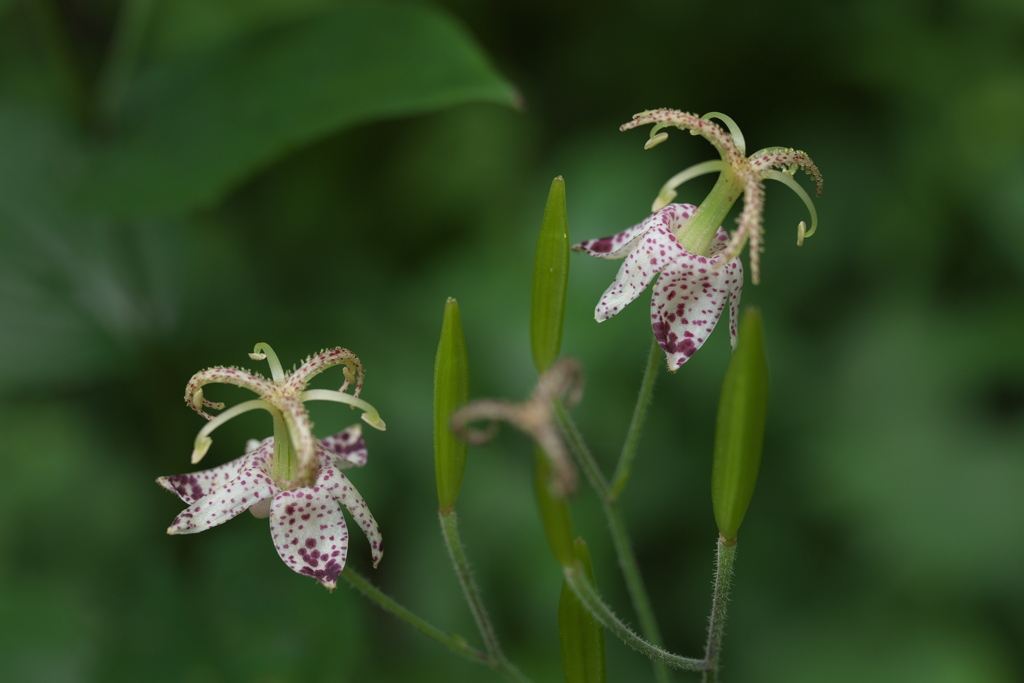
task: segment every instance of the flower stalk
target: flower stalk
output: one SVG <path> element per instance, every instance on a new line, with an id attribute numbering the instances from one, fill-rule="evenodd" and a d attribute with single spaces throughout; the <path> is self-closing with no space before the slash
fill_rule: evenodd
<path id="1" fill-rule="evenodd" d="M 730 543 L 720 536 L 716 546 L 716 566 L 714 583 L 712 609 L 709 620 L 708 638 L 705 653 L 705 669 L 703 677 L 704 683 L 715 683 L 717 676 L 728 603 L 736 551 L 735 541 Z"/>

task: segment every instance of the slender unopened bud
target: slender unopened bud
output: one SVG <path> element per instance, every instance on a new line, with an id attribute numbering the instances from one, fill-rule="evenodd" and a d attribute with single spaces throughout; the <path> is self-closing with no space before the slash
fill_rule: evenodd
<path id="1" fill-rule="evenodd" d="M 435 469 L 440 510 L 445 512 L 453 509 L 460 490 L 466 463 L 467 444 L 453 434 L 449 426 L 453 412 L 468 401 L 468 359 L 458 304 L 454 298 L 448 298 L 445 307 L 441 333 L 435 362 L 434 385 L 434 439 Z"/>
<path id="2" fill-rule="evenodd" d="M 551 490 L 551 468 L 549 459 L 539 447 L 535 452 L 534 487 L 543 529 L 550 549 L 557 562 L 563 567 L 572 566 L 574 561 L 572 521 L 568 503 L 565 497 L 554 495 Z"/>
<path id="3" fill-rule="evenodd" d="M 570 246 L 568 236 L 564 181 L 560 175 L 552 181 L 543 216 L 535 257 L 532 288 L 531 329 L 531 341 L 533 357 L 538 372 L 544 372 L 553 364 L 559 355 L 563 325 L 568 274 Z"/>
<path id="4" fill-rule="evenodd" d="M 583 606 L 567 584 L 563 583 L 559 604 L 558 624 L 564 679 L 568 683 L 604 683 L 607 679 L 606 673 L 604 628 Z M 586 544 L 581 538 L 576 540 L 573 549 L 575 560 L 583 569 L 591 584 L 595 583 L 592 565 Z"/>
<path id="5" fill-rule="evenodd" d="M 712 474 L 712 495 L 715 518 L 721 535 L 727 545 L 733 543 L 748 507 L 756 484 L 762 451 L 768 395 L 768 373 L 760 311 L 749 307 L 744 313 L 739 332 L 738 342 L 725 375 L 719 404 Z"/>

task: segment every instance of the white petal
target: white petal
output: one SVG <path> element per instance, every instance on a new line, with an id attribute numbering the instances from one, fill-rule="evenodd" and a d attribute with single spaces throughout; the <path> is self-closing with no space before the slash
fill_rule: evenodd
<path id="1" fill-rule="evenodd" d="M 248 460 L 248 454 L 218 467 L 186 474 L 159 477 L 156 482 L 164 488 L 176 494 L 186 503 L 190 505 L 235 478 L 246 464 Z"/>
<path id="2" fill-rule="evenodd" d="M 243 466 L 236 477 L 202 497 L 177 516 L 166 532 L 170 534 L 183 534 L 200 532 L 223 523 L 250 507 L 278 493 L 280 489 L 272 480 L 265 467 L 269 446 L 265 446 L 243 457 L 248 460 Z"/>
<path id="3" fill-rule="evenodd" d="M 651 311 L 652 325 L 656 339 L 666 353 L 669 369 L 674 371 L 689 359 L 706 340 L 722 315 L 726 302 L 730 300 L 730 330 L 733 341 L 743 275 L 741 263 L 735 260 L 715 270 L 718 257 L 706 258 L 687 253 L 666 267 L 654 288 Z M 714 243 L 721 253 L 721 240 L 729 238 L 720 227 Z"/>
<path id="4" fill-rule="evenodd" d="M 650 228 L 659 225 L 675 228 L 683 221 L 689 218 L 697 208 L 693 205 L 687 204 L 671 204 L 647 218 L 642 222 L 614 235 L 585 241 L 573 246 L 574 250 L 583 252 L 595 257 L 607 259 L 617 259 L 625 257 L 636 245 L 641 235 Z"/>
<path id="5" fill-rule="evenodd" d="M 688 254 L 678 242 L 670 229 L 661 225 L 657 225 L 648 230 L 643 236 L 621 266 L 612 284 L 601 297 L 595 311 L 595 318 L 599 323 L 615 315 L 640 295 L 661 270 L 679 258 L 685 258 Z"/>
<path id="6" fill-rule="evenodd" d="M 337 502 L 323 487 L 315 486 L 283 491 L 274 498 L 270 512 L 270 527 L 275 548 L 283 561 L 296 572 L 316 579 L 331 591 L 335 588 L 337 579 L 344 567 L 347 558 L 348 532 L 342 511 Z"/>
<path id="7" fill-rule="evenodd" d="M 336 467 L 343 469 L 355 466 L 361 467 L 366 464 L 368 454 L 365 441 L 362 436 L 361 425 L 356 424 L 339 433 L 320 440 L 319 444 L 328 456 L 332 457 Z"/>
<path id="8" fill-rule="evenodd" d="M 382 558 L 382 537 L 377 524 L 362 497 L 345 474 L 329 462 L 325 462 L 321 467 L 317 481 L 317 487 L 322 487 L 335 499 L 344 505 L 365 534 L 370 544 L 374 568 Z"/>

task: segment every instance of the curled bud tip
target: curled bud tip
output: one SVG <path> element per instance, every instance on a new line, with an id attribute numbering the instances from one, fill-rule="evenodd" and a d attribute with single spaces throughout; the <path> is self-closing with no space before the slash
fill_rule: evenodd
<path id="1" fill-rule="evenodd" d="M 249 359 L 260 361 L 266 359 L 266 353 L 260 353 L 252 352 L 247 355 L 251 358 Z"/>
<path id="2" fill-rule="evenodd" d="M 650 149 L 664 141 L 668 138 L 668 132 L 661 132 L 652 135 L 649 139 L 644 145 L 644 149 Z"/>
<path id="3" fill-rule="evenodd" d="M 386 423 L 380 418 L 379 414 L 367 412 L 363 412 L 362 418 L 364 421 L 373 427 L 381 431 L 386 431 Z"/>
<path id="4" fill-rule="evenodd" d="M 676 198 L 677 194 L 674 190 L 663 188 L 652 205 L 652 212 L 658 212 L 669 204 Z"/>
<path id="5" fill-rule="evenodd" d="M 208 438 L 197 439 L 192 453 L 191 460 L 192 464 L 196 464 L 201 461 L 209 449 L 209 448 L 212 443 L 212 439 Z"/>
<path id="6" fill-rule="evenodd" d="M 805 238 L 807 236 L 806 231 L 806 222 L 801 220 L 798 225 L 798 229 L 797 246 L 802 246 Z"/>

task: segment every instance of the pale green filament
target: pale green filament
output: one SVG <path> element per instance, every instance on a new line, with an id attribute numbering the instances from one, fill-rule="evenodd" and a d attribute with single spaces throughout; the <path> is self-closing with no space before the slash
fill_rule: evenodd
<path id="1" fill-rule="evenodd" d="M 292 439 L 292 432 L 289 428 L 283 414 L 278 410 L 274 409 L 272 413 L 274 425 L 274 452 L 271 476 L 282 488 L 292 488 L 295 484 L 298 461 L 296 454 L 296 449 Z"/>
<path id="2" fill-rule="evenodd" d="M 303 402 L 313 400 L 322 400 L 343 403 L 363 410 L 362 419 L 375 428 L 384 431 L 386 427 L 377 410 L 366 401 L 344 393 L 323 389 L 312 389 L 303 392 L 300 397 Z"/>
<path id="3" fill-rule="evenodd" d="M 686 182 L 701 175 L 713 172 L 722 172 L 728 170 L 728 166 L 723 160 L 709 160 L 690 167 L 676 174 L 664 184 L 652 206 L 652 212 L 656 212 L 668 205 L 676 196 L 675 189 Z"/>
<path id="4" fill-rule="evenodd" d="M 666 123 L 658 123 L 651 128 L 649 140 L 644 144 L 644 149 L 650 149 L 664 141 L 668 138 L 668 132 L 660 132 L 662 129 L 671 125 Z"/>
<path id="5" fill-rule="evenodd" d="M 261 399 L 253 399 L 239 404 L 232 407 L 208 422 L 200 431 L 195 440 L 191 463 L 196 464 L 203 458 L 212 443 L 209 434 L 229 420 L 243 413 L 258 409 L 265 409 L 273 414 L 277 412 L 270 404 Z"/>
<path id="6" fill-rule="evenodd" d="M 816 230 L 818 220 L 816 210 L 812 200 L 806 192 L 794 179 L 791 174 L 772 170 L 765 173 L 764 178 L 778 181 L 786 185 L 796 193 L 804 202 L 811 216 L 811 229 L 805 230 L 806 223 L 802 222 L 798 228 L 798 245 L 802 245 L 803 238 L 812 236 Z"/>
<path id="7" fill-rule="evenodd" d="M 738 126 L 732 118 L 720 112 L 710 112 L 701 117 L 706 120 L 716 118 L 725 123 L 735 144 L 738 149 L 741 156 L 746 156 L 745 139 Z"/>
<path id="8" fill-rule="evenodd" d="M 248 355 L 254 360 L 266 360 L 270 366 L 273 382 L 280 382 L 284 380 L 285 376 L 282 366 L 276 354 L 268 344 L 264 343 L 257 343 L 254 348 L 254 352 Z"/>

